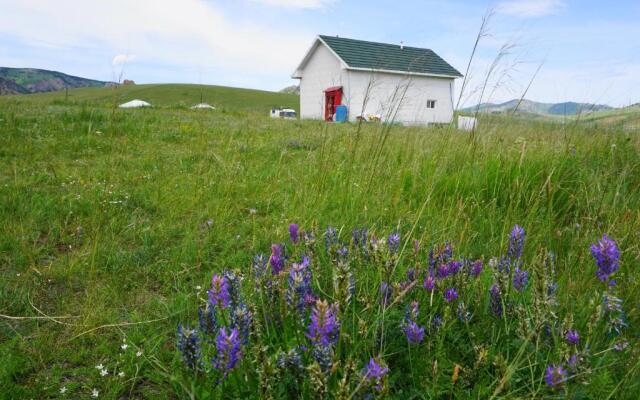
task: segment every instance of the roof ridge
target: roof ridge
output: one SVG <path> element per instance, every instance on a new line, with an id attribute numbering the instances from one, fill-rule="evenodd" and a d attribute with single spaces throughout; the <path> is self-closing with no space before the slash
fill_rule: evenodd
<path id="1" fill-rule="evenodd" d="M 379 45 L 383 45 L 397 47 L 402 47 L 406 49 L 427 50 L 433 52 L 433 50 L 429 48 L 423 47 L 419 47 L 403 45 L 385 42 L 378 42 L 351 38 L 338 36 L 322 35 L 317 35 L 322 39 L 326 38 L 333 39 L 347 40 L 356 42 L 372 44 Z"/>

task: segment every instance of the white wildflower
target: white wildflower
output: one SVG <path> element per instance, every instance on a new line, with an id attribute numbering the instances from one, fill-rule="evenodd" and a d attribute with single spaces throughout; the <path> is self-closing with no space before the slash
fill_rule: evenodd
<path id="1" fill-rule="evenodd" d="M 120 346 L 122 350 L 125 350 L 129 347 L 128 344 L 125 343 Z"/>
<path id="2" fill-rule="evenodd" d="M 95 367 L 95 368 L 99 370 L 103 370 L 104 368 L 105 367 L 101 364 L 100 364 Z"/>
<path id="3" fill-rule="evenodd" d="M 60 390 L 60 394 L 64 394 L 68 391 L 67 390 L 66 386 L 63 386 Z"/>
<path id="4" fill-rule="evenodd" d="M 99 394 L 99 391 L 97 389 L 93 389 L 91 395 L 92 397 L 97 398 Z"/>
<path id="5" fill-rule="evenodd" d="M 143 354 L 142 351 L 138 351 L 136 354 L 137 357 L 143 356 L 141 355 Z"/>
<path id="6" fill-rule="evenodd" d="M 118 373 L 119 378 L 120 377 L 124 377 L 125 375 L 126 374 L 122 371 Z"/>
<path id="7" fill-rule="evenodd" d="M 103 369 L 100 371 L 100 375 L 104 377 L 104 376 L 108 375 L 108 371 L 105 367 L 105 369 Z"/>

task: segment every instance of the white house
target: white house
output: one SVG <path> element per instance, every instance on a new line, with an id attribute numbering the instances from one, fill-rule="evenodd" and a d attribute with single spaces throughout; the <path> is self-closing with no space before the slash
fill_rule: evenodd
<path id="1" fill-rule="evenodd" d="M 419 125 L 451 122 L 453 115 L 454 80 L 462 76 L 459 72 L 431 50 L 427 49 L 319 35 L 292 76 L 300 81 L 300 118 L 333 120 L 337 105 L 346 105 L 349 119 L 353 121 L 362 118 Z"/>

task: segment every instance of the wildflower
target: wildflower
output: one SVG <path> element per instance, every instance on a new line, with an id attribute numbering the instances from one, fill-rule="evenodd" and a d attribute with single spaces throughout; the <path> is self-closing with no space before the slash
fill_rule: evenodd
<path id="1" fill-rule="evenodd" d="M 462 263 L 458 261 L 450 261 L 448 264 L 448 273 L 449 275 L 453 275 L 457 274 L 462 266 Z"/>
<path id="2" fill-rule="evenodd" d="M 129 347 L 128 344 L 125 343 L 120 346 L 122 350 L 125 350 Z"/>
<path id="3" fill-rule="evenodd" d="M 520 226 L 516 224 L 513 228 L 510 234 L 509 240 L 508 257 L 512 259 L 518 259 L 522 256 L 523 246 L 524 248 L 525 233 L 524 229 Z"/>
<path id="4" fill-rule="evenodd" d="M 528 281 L 528 271 L 526 270 L 522 270 L 518 267 L 516 267 L 514 271 L 513 277 L 512 281 L 514 289 L 519 292 L 523 291 L 527 285 Z"/>
<path id="5" fill-rule="evenodd" d="M 333 364 L 333 351 L 332 346 L 328 345 L 318 344 L 313 347 L 312 351 L 312 355 L 320 367 L 323 372 L 327 372 L 331 368 Z"/>
<path id="6" fill-rule="evenodd" d="M 292 368 L 302 370 L 304 366 L 300 352 L 297 348 L 293 348 L 286 353 L 282 352 L 277 357 L 276 363 L 279 367 L 283 369 L 287 369 Z"/>
<path id="7" fill-rule="evenodd" d="M 271 266 L 272 271 L 272 275 L 277 275 L 283 270 L 284 266 L 284 258 L 282 255 L 282 246 L 279 244 L 272 244 L 271 248 L 272 252 L 271 257 L 270 255 L 269 263 Z"/>
<path id="8" fill-rule="evenodd" d="M 438 331 L 441 326 L 442 326 L 444 322 L 441 316 L 437 314 L 435 314 L 431 320 L 430 333 Z"/>
<path id="9" fill-rule="evenodd" d="M 444 293 L 444 297 L 445 301 L 450 302 L 451 302 L 458 299 L 458 294 L 455 288 L 447 288 Z"/>
<path id="10" fill-rule="evenodd" d="M 249 341 L 250 330 L 253 319 L 253 316 L 251 312 L 245 304 L 241 303 L 234 308 L 231 313 L 231 326 L 235 328 L 239 331 L 242 342 L 245 345 L 247 345 Z"/>
<path id="11" fill-rule="evenodd" d="M 443 279 L 447 277 L 449 274 L 449 265 L 445 263 L 443 263 L 439 265 L 436 272 L 439 279 Z"/>
<path id="12" fill-rule="evenodd" d="M 419 303 L 416 301 L 412 301 L 408 307 L 407 306 L 406 318 L 408 319 L 415 320 L 418 318 L 419 314 Z"/>
<path id="13" fill-rule="evenodd" d="M 255 279 L 260 279 L 265 276 L 267 270 L 267 266 L 268 260 L 264 254 L 257 254 L 253 259 L 252 263 L 252 267 Z"/>
<path id="14" fill-rule="evenodd" d="M 387 282 L 382 282 L 380 287 L 381 299 L 381 304 L 386 306 L 389 302 L 393 293 L 393 287 L 386 283 Z"/>
<path id="15" fill-rule="evenodd" d="M 497 316 L 502 316 L 503 309 L 502 304 L 502 298 L 501 294 L 500 289 L 496 283 L 490 289 L 490 304 L 492 313 Z"/>
<path id="16" fill-rule="evenodd" d="M 318 300 L 313 308 L 310 322 L 306 336 L 311 340 L 314 345 L 322 345 L 327 346 L 338 342 L 340 325 L 336 317 L 337 307 L 335 304 L 330 306 L 326 301 Z"/>
<path id="17" fill-rule="evenodd" d="M 125 376 L 125 373 L 122 371 L 121 370 L 118 374 L 118 376 L 122 378 L 123 377 Z"/>
<path id="18" fill-rule="evenodd" d="M 109 374 L 107 369 L 105 368 L 101 370 L 100 371 L 100 375 L 103 377 L 108 375 Z"/>
<path id="19" fill-rule="evenodd" d="M 561 366 L 549 365 L 546 370 L 545 377 L 545 381 L 549 387 L 556 387 L 560 385 L 566 381 L 567 373 L 565 369 Z"/>
<path id="20" fill-rule="evenodd" d="M 389 369 L 385 364 L 376 360 L 375 358 L 371 357 L 368 363 L 362 371 L 361 373 L 365 382 L 373 386 L 377 391 L 381 391 L 383 387 L 383 380 L 388 373 Z"/>
<path id="21" fill-rule="evenodd" d="M 629 342 L 627 341 L 621 341 L 615 343 L 614 348 L 615 351 L 620 352 L 624 350 L 629 346 Z"/>
<path id="22" fill-rule="evenodd" d="M 62 386 L 64 387 L 60 388 L 60 394 L 64 394 L 63 395 L 67 392 L 67 390 L 66 386 Z"/>
<path id="23" fill-rule="evenodd" d="M 209 298 L 209 303 L 212 305 L 216 305 L 222 308 L 227 308 L 229 304 L 229 286 L 226 277 L 214 274 L 212 278 L 211 287 L 208 292 Z"/>
<path id="24" fill-rule="evenodd" d="M 192 369 L 199 368 L 201 351 L 200 348 L 200 342 L 197 330 L 179 325 L 178 328 L 178 335 L 177 346 L 182 355 L 184 361 L 187 366 Z"/>
<path id="25" fill-rule="evenodd" d="M 407 279 L 409 282 L 413 282 L 415 279 L 415 275 L 416 271 L 415 268 L 409 268 L 406 273 Z"/>
<path id="26" fill-rule="evenodd" d="M 104 364 L 98 364 L 95 368 L 99 370 L 101 370 L 105 368 L 103 365 Z"/>
<path id="27" fill-rule="evenodd" d="M 309 267 L 309 259 L 305 255 L 301 263 L 293 263 L 289 272 L 288 285 L 286 295 L 287 302 L 291 306 L 295 305 L 296 309 L 301 316 L 304 317 L 307 304 L 307 299 L 309 296 L 313 296 L 311 284 L 312 277 L 310 268 Z"/>
<path id="28" fill-rule="evenodd" d="M 299 239 L 298 228 L 298 224 L 293 223 L 289 225 L 289 229 L 290 239 L 294 244 L 297 244 Z"/>
<path id="29" fill-rule="evenodd" d="M 619 261 L 620 253 L 615 241 L 611 239 L 606 235 L 603 235 L 603 238 L 597 243 L 591 245 L 591 251 L 592 255 L 596 261 L 598 268 L 596 272 L 597 277 L 603 282 L 607 281 L 610 275 L 617 271 L 619 268 Z"/>
<path id="30" fill-rule="evenodd" d="M 241 348 L 240 338 L 238 330 L 234 328 L 227 332 L 227 328 L 221 327 L 216 338 L 216 345 L 217 355 L 213 363 L 215 368 L 224 372 L 225 377 L 228 372 L 234 368 L 243 355 Z"/>
<path id="31" fill-rule="evenodd" d="M 142 351 L 138 351 L 137 353 L 136 351 L 136 357 L 138 357 L 142 356 L 143 352 L 142 354 Z"/>
<path id="32" fill-rule="evenodd" d="M 325 232 L 325 243 L 327 251 L 328 251 L 331 246 L 337 244 L 338 240 L 338 233 L 336 228 L 329 226 L 328 226 Z"/>
<path id="33" fill-rule="evenodd" d="M 399 250 L 400 242 L 400 235 L 397 233 L 393 233 L 388 237 L 387 242 L 389 250 L 391 253 L 395 253 Z"/>
<path id="34" fill-rule="evenodd" d="M 424 338 L 425 329 L 417 324 L 411 320 L 406 320 L 403 329 L 409 343 L 414 344 L 418 344 L 422 342 Z"/>
<path id="35" fill-rule="evenodd" d="M 95 398 L 97 398 L 99 396 L 99 392 L 96 388 L 92 389 L 92 391 L 91 396 Z"/>
<path id="36" fill-rule="evenodd" d="M 483 269 L 483 261 L 481 260 L 475 260 L 471 265 L 470 270 L 470 274 L 474 277 L 478 277 L 481 273 Z"/>
<path id="37" fill-rule="evenodd" d="M 577 345 L 579 341 L 579 333 L 575 330 L 568 330 L 566 333 L 565 338 L 568 343 L 573 345 Z"/>
<path id="38" fill-rule="evenodd" d="M 429 291 L 433 291 L 435 287 L 435 280 L 431 274 L 430 274 L 424 279 L 423 286 L 424 288 Z"/>
<path id="39" fill-rule="evenodd" d="M 234 271 L 230 270 L 224 270 L 223 276 L 227 283 L 227 289 L 229 301 L 229 305 L 234 309 L 240 302 L 240 277 Z"/>
<path id="40" fill-rule="evenodd" d="M 365 251 L 367 247 L 368 237 L 368 232 L 366 228 L 362 228 L 360 229 L 354 229 L 352 233 L 353 243 L 355 247 L 358 247 Z"/>
<path id="41" fill-rule="evenodd" d="M 198 309 L 198 314 L 200 331 L 206 335 L 211 336 L 215 336 L 218 326 L 216 313 L 215 309 L 211 304 L 207 304 L 204 310 L 201 308 Z"/>

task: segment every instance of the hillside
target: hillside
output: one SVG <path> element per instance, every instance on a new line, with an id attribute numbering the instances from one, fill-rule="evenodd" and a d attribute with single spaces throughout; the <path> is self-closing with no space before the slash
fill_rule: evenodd
<path id="1" fill-rule="evenodd" d="M 525 99 L 521 101 L 517 99 L 514 99 L 503 103 L 484 103 L 462 109 L 463 112 L 475 112 L 478 107 L 481 112 L 492 113 L 500 113 L 511 112 L 518 106 L 518 112 L 552 115 L 576 115 L 582 113 L 587 113 L 604 110 L 613 109 L 608 105 L 585 103 L 570 102 L 556 103 L 547 103 L 537 102 Z"/>
<path id="2" fill-rule="evenodd" d="M 66 88 L 95 87 L 104 87 L 106 82 L 68 75 L 60 72 L 39 69 L 25 68 L 16 68 L 0 67 L 0 94 L 17 94 L 47 92 L 63 90 Z"/>
<path id="3" fill-rule="evenodd" d="M 12 97 L 12 101 L 22 101 L 32 103 L 47 103 L 63 101 L 98 106 L 111 106 L 135 99 L 141 99 L 148 102 L 157 107 L 188 107 L 203 101 L 222 109 L 251 111 L 256 110 L 262 111 L 277 106 L 298 109 L 299 105 L 299 97 L 294 94 L 281 93 L 249 89 L 205 85 L 185 84 L 151 84 L 127 86 L 94 88 L 84 88 L 69 90 L 67 96 L 63 93 L 43 93 Z"/>

